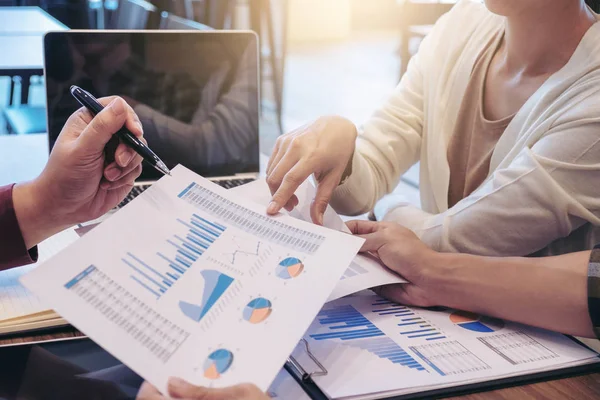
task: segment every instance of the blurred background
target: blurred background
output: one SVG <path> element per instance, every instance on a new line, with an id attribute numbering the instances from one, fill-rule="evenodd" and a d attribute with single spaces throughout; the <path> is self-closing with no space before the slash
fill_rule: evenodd
<path id="1" fill-rule="evenodd" d="M 383 102 L 399 81 L 411 56 L 437 19 L 451 8 L 456 1 L 446 0 L 136 0 L 0 0 L 0 6 L 25 7 L 38 7 L 56 22 L 45 27 L 32 20 L 29 25 L 37 25 L 35 34 L 42 35 L 44 30 L 69 29 L 237 29 L 252 29 L 259 35 L 262 48 L 261 71 L 262 119 L 261 126 L 261 146 L 268 154 L 277 136 L 323 115 L 339 114 L 360 125 Z M 10 31 L 0 23 L 0 43 L 4 40 L 18 48 L 10 49 L 5 45 L 0 56 L 0 135 L 45 133 L 45 95 L 42 72 L 39 68 L 19 70 L 5 65 L 16 52 L 26 60 L 29 52 L 40 52 L 39 48 L 20 45 L 15 35 L 33 35 L 24 28 L 22 32 Z M 408 181 L 418 185 L 417 168 L 407 175 Z M 29 21 L 19 21 L 19 26 L 27 27 Z"/>
<path id="2" fill-rule="evenodd" d="M 0 6 L 38 6 L 69 28 L 78 29 L 159 29 L 162 10 L 175 16 L 199 22 L 217 29 L 253 29 L 258 31 L 263 47 L 263 104 L 265 118 L 282 120 L 282 129 L 286 131 L 324 114 L 341 114 L 358 123 L 364 121 L 396 85 L 408 58 L 417 49 L 419 41 L 439 16 L 448 10 L 455 1 L 351 0 L 141 0 L 0 0 Z M 22 77 L 0 76 L 0 109 L 20 103 Z M 28 106 L 44 106 L 43 77 L 32 76 L 30 80 Z M 7 134 L 6 123 L 1 123 L 0 134 Z M 14 93 L 9 104 L 11 87 Z M 1 57 L 11 57 L 6 52 Z M 258 17 L 260 26 L 255 26 Z"/>

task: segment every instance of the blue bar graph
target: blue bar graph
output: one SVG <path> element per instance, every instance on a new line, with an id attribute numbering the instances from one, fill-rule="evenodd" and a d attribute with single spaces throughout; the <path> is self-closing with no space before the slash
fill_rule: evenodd
<path id="1" fill-rule="evenodd" d="M 187 271 L 220 236 L 227 228 L 222 225 L 208 220 L 194 213 L 188 221 L 177 218 L 177 222 L 185 228 L 186 232 L 181 234 L 175 234 L 165 241 L 165 250 L 157 252 L 155 257 L 144 259 L 130 252 L 123 257 L 121 262 L 132 271 L 130 278 L 158 299 Z"/>
<path id="2" fill-rule="evenodd" d="M 309 334 L 311 338 L 318 341 L 323 340 L 339 340 L 348 345 L 365 350 L 378 357 L 403 366 L 421 371 L 426 370 L 423 366 L 391 339 L 388 337 L 367 318 L 353 307 L 349 305 L 344 305 L 322 310 L 318 315 L 317 319 L 322 329 L 317 333 Z"/>
<path id="3" fill-rule="evenodd" d="M 447 338 L 442 332 L 426 320 L 419 316 L 411 309 L 393 302 L 385 299 L 381 299 L 370 304 L 373 307 L 372 312 L 382 316 L 395 316 L 398 320 L 397 325 L 400 330 L 400 334 L 412 339 L 423 339 L 427 341 L 433 341 Z"/>

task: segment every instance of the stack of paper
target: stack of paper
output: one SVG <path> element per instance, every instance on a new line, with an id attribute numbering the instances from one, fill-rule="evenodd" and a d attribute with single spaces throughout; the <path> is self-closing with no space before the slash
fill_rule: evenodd
<path id="1" fill-rule="evenodd" d="M 39 265 L 61 251 L 79 238 L 75 230 L 71 228 L 60 233 L 43 242 L 38 246 L 39 258 L 38 263 L 0 272 L 0 334 L 18 333 L 40 329 L 68 325 L 67 321 L 51 310 L 34 294 L 21 285 L 18 278 L 33 270 Z"/>
<path id="2" fill-rule="evenodd" d="M 65 250 L 22 278 L 22 282 L 80 330 L 155 386 L 165 390 L 169 376 L 177 376 L 199 385 L 226 386 L 249 381 L 266 390 L 362 245 L 363 239 L 317 226 L 283 215 L 267 217 L 264 206 L 247 201 L 179 166 L 128 205 Z"/>
<path id="3" fill-rule="evenodd" d="M 316 189 L 307 181 L 296 192 L 300 204 L 294 211 L 273 218 L 265 216 L 265 206 L 271 198 L 264 180 L 227 191 L 181 167 L 177 167 L 170 178 L 164 178 L 106 222 L 24 278 L 24 283 L 48 303 L 19 286 L 16 278 L 33 267 L 4 273 L 4 284 L 15 288 L 2 304 L 14 304 L 10 320 L 0 321 L 0 333 L 5 326 L 14 329 L 30 324 L 60 320 L 54 312 L 45 310 L 49 304 L 86 334 L 150 382 L 164 389 L 168 376 L 178 376 L 200 385 L 219 387 L 249 381 L 264 389 L 275 379 L 268 392 L 274 396 L 294 400 L 307 400 L 306 394 L 285 371 L 277 372 L 289 354 L 308 372 L 320 369 L 303 346 L 293 347 L 303 335 L 311 353 L 328 372 L 313 379 L 328 398 L 353 400 L 389 397 L 470 384 L 599 362 L 597 354 L 563 335 L 461 311 L 450 310 L 434 311 L 396 304 L 362 290 L 379 285 L 407 282 L 372 258 L 356 254 L 363 240 L 350 235 L 342 219 L 328 206 L 323 223 L 329 230 L 310 224 L 310 204 Z M 54 252 L 77 239 L 77 234 L 62 233 Z"/>
<path id="4" fill-rule="evenodd" d="M 368 399 L 383 398 L 546 371 L 598 362 L 598 354 L 582 346 L 564 335 L 462 311 L 434 311 L 395 304 L 376 295 L 348 297 L 329 303 L 322 309 L 305 336 L 311 352 L 329 372 L 324 376 L 315 377 L 316 384 L 332 399 Z M 298 346 L 293 355 L 308 372 L 318 369 L 307 355 L 304 346 Z"/>

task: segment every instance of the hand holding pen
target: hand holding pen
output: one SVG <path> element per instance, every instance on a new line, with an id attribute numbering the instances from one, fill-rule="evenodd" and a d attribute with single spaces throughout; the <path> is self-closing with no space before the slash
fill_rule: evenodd
<path id="1" fill-rule="evenodd" d="M 130 147 L 148 163 L 163 174 L 170 175 L 170 171 L 162 160 L 142 141 L 134 135 L 124 126 L 115 134 Z M 87 108 L 92 113 L 93 117 L 103 110 L 104 107 L 99 103 L 95 97 L 88 92 L 74 85 L 72 85 L 70 90 L 75 99 L 83 106 Z"/>

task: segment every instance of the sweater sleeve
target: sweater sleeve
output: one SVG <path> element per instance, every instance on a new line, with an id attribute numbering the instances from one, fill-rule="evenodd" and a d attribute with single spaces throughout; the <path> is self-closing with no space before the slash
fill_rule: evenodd
<path id="1" fill-rule="evenodd" d="M 410 60 L 406 73 L 389 99 L 364 125 L 360 131 L 352 161 L 352 173 L 345 182 L 334 191 L 331 201 L 333 208 L 341 214 L 356 215 L 369 211 L 384 194 L 391 192 L 398 182 L 402 174 L 418 161 L 420 148 L 424 114 L 423 95 L 423 76 L 419 53 Z"/>
<path id="2" fill-rule="evenodd" d="M 431 64 L 440 61 L 441 56 L 440 47 L 445 47 L 444 38 L 456 36 L 450 32 L 454 27 L 458 17 L 469 12 L 471 2 L 461 1 L 449 12 L 438 20 L 432 31 L 422 42 L 417 53 L 412 57 L 400 82 L 383 106 L 378 109 L 359 131 L 355 152 L 352 159 L 352 174 L 333 193 L 331 204 L 337 212 L 347 215 L 357 215 L 371 210 L 380 198 L 394 189 L 405 172 L 419 160 L 423 135 L 426 104 L 425 95 L 428 89 L 426 85 Z"/>
<path id="3" fill-rule="evenodd" d="M 24 242 L 17 219 L 14 208 L 12 197 L 12 193 L 14 185 L 4 187 L 0 187 L 0 270 L 6 269 L 35 262 L 37 259 L 37 246 L 30 251 L 28 251 Z"/>
<path id="4" fill-rule="evenodd" d="M 437 251 L 458 252 L 495 256 L 521 256 L 531 254 L 545 247 L 555 240 L 565 237 L 588 221 L 595 225 L 600 224 L 600 185 L 594 184 L 600 172 L 600 118 L 591 118 L 589 110 L 598 107 L 588 102 L 577 107 L 581 112 L 574 113 L 552 126 L 547 133 L 530 148 L 526 146 L 507 167 L 497 169 L 477 190 L 448 210 L 436 215 L 430 214 L 411 206 L 400 206 L 389 211 L 383 219 L 399 223 L 414 231 L 424 242 Z"/>

